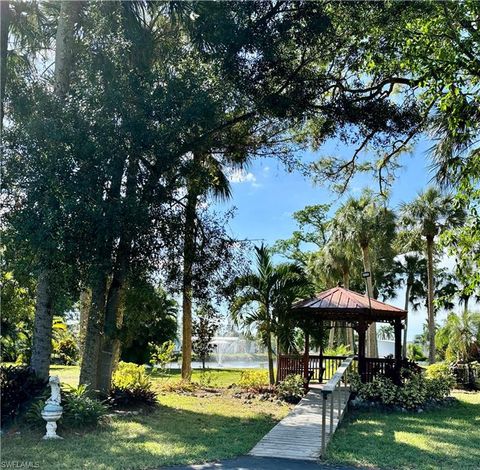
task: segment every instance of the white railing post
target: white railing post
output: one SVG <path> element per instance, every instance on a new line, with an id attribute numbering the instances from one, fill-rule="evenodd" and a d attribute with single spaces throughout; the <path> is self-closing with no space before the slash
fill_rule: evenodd
<path id="1" fill-rule="evenodd" d="M 326 444 L 326 413 L 327 399 L 327 395 L 326 393 L 322 393 L 323 398 L 322 407 L 322 426 L 321 447 L 321 455 L 323 458 L 325 454 Z"/>
<path id="2" fill-rule="evenodd" d="M 334 421 L 334 396 L 332 392 L 331 396 L 330 405 L 330 437 L 333 433 Z"/>

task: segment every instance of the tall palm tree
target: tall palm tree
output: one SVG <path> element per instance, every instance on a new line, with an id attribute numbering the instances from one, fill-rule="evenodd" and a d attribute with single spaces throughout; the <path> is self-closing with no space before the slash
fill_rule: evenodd
<path id="1" fill-rule="evenodd" d="M 235 286 L 239 293 L 232 305 L 232 315 L 235 323 L 242 323 L 246 326 L 255 324 L 261 335 L 267 349 L 270 384 L 274 385 L 274 378 L 272 336 L 279 325 L 278 318 L 274 318 L 280 309 L 280 305 L 287 299 L 294 300 L 296 289 L 305 288 L 306 282 L 302 270 L 297 265 L 284 263 L 276 266 L 273 264 L 269 250 L 263 244 L 256 248 L 256 272 L 251 272 L 235 280 Z M 281 309 L 284 313 L 286 308 Z M 282 318 L 280 316 L 280 325 Z"/>
<path id="2" fill-rule="evenodd" d="M 353 275 L 357 273 L 357 265 L 358 250 L 355 244 L 345 242 L 340 243 L 333 236 L 324 247 L 321 253 L 322 255 L 318 261 L 318 266 L 324 275 L 327 287 L 336 286 L 340 279 L 346 289 L 350 289 L 350 280 Z M 350 328 L 346 328 L 339 322 L 334 322 L 330 330 L 328 348 L 334 349 L 335 339 L 340 344 L 348 345 L 353 352 L 354 346 L 353 330 Z"/>
<path id="3" fill-rule="evenodd" d="M 187 191 L 185 208 L 184 212 L 183 253 L 182 305 L 182 367 L 181 372 L 182 380 L 190 381 L 192 373 L 191 367 L 192 347 L 192 303 L 194 295 L 193 288 L 193 270 L 195 255 L 197 226 L 197 208 L 200 196 L 210 193 L 218 199 L 228 199 L 231 195 L 230 184 L 224 170 L 223 162 L 210 153 L 203 154 L 196 153 L 186 163 L 184 167 Z"/>
<path id="4" fill-rule="evenodd" d="M 370 191 L 365 191 L 359 199 L 350 198 L 337 210 L 332 221 L 332 235 L 340 244 L 355 243 L 361 250 L 364 271 L 371 273 L 366 279 L 367 295 L 374 298 L 372 257 L 380 258 L 383 252 L 389 251 L 394 234 L 395 226 L 395 216 L 393 212 L 380 204 L 380 200 L 374 197 Z M 367 330 L 367 355 L 371 357 L 378 357 L 378 351 L 375 322 Z M 372 249 L 377 252 L 372 255 Z"/>
<path id="5" fill-rule="evenodd" d="M 405 254 L 402 261 L 402 259 L 398 259 L 395 263 L 395 270 L 401 278 L 401 282 L 405 287 L 405 294 L 404 309 L 408 312 L 410 304 L 420 297 L 424 295 L 424 286 L 422 280 L 422 275 L 426 270 L 426 259 L 415 253 Z M 407 314 L 403 335 L 403 343 L 402 350 L 403 357 L 407 357 L 407 342 L 408 320 L 408 316 Z"/>
<path id="6" fill-rule="evenodd" d="M 465 213 L 463 209 L 455 205 L 452 196 L 443 194 L 440 190 L 434 187 L 431 187 L 419 194 L 414 201 L 402 205 L 400 209 L 402 225 L 413 232 L 421 236 L 425 241 L 425 245 L 427 261 L 427 304 L 429 335 L 429 363 L 435 363 L 435 322 L 434 299 L 434 255 L 436 244 L 436 237 L 445 230 L 459 226 L 465 218 Z"/>

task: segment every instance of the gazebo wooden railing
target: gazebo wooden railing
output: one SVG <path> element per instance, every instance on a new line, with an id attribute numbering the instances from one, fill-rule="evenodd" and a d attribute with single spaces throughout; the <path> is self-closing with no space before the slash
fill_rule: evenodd
<path id="1" fill-rule="evenodd" d="M 325 383 L 331 379 L 347 356 L 331 356 L 309 355 L 307 368 L 305 368 L 305 356 L 301 355 L 280 355 L 278 363 L 278 381 L 284 380 L 288 375 L 295 374 L 304 376 L 308 382 L 315 383 Z M 396 361 L 392 358 L 365 358 L 365 381 L 370 383 L 376 375 L 382 375 L 386 373 L 388 367 L 393 367 Z M 352 360 L 356 363 L 359 361 L 356 355 Z"/>

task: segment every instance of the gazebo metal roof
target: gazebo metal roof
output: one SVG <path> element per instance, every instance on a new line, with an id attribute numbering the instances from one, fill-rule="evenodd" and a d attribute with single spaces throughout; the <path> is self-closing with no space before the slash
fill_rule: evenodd
<path id="1" fill-rule="evenodd" d="M 341 287 L 335 287 L 320 293 L 316 294 L 314 298 L 297 302 L 293 304 L 291 311 L 293 315 L 306 319 L 331 320 L 341 320 L 353 321 L 357 320 L 388 321 L 396 319 L 405 319 L 407 315 L 406 311 L 397 307 L 392 306 L 372 298 L 369 300 L 367 296 Z"/>

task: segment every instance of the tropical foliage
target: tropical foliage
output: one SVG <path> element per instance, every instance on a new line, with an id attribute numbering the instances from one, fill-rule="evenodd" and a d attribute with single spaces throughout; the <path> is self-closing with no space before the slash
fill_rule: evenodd
<path id="1" fill-rule="evenodd" d="M 299 332 L 290 325 L 286 313 L 294 298 L 308 294 L 309 284 L 322 289 L 343 282 L 345 286 L 384 299 L 391 298 L 400 283 L 406 287 L 405 308 L 427 302 L 429 361 L 435 361 L 435 310 L 460 297 L 467 312 L 480 286 L 478 71 L 478 2 L 380 2 L 376 3 L 318 2 L 75 2 L 1 1 L 0 122 L 4 154 L 2 252 L 2 359 L 30 363 L 40 378 L 47 378 L 51 361 L 81 362 L 80 382 L 108 394 L 118 359 L 146 363 L 149 343 L 159 345 L 176 337 L 175 306 L 170 296 L 178 293 L 182 307 L 182 376 L 191 380 L 192 307 L 203 302 L 218 306 L 225 299 L 224 287 L 237 279 L 238 296 L 232 307 L 234 316 L 246 326 L 255 324 L 268 350 L 270 377 L 273 381 L 273 338 L 277 338 L 276 352 L 298 349 Z M 379 196 L 371 191 L 343 202 L 333 215 L 329 204 L 318 203 L 294 213 L 300 229 L 276 247 L 295 264 L 274 264 L 265 249 L 257 256 L 258 270 L 243 276 L 247 247 L 228 232 L 229 211 L 219 215 L 213 204 L 231 197 L 229 178 L 258 156 L 272 157 L 345 194 L 357 172 L 375 174 Z M 403 153 L 426 132 L 433 137 L 431 157 L 438 183 L 401 208 L 399 215 L 410 236 L 394 238 L 395 213 L 388 205 L 388 191 Z M 328 155 L 312 164 L 297 161 L 296 152 L 309 146 L 317 150 L 334 137 L 354 150 L 347 156 Z M 80 339 L 55 327 L 82 297 Z M 438 261 L 444 250 L 457 257 L 454 281 L 440 282 Z M 340 325 L 333 325 L 329 346 L 356 344 Z M 376 354 L 374 327 L 369 335 L 369 353 Z M 454 345 L 458 358 L 467 353 Z M 360 272 L 369 271 L 365 286 Z"/>
<path id="2" fill-rule="evenodd" d="M 309 292 L 310 285 L 301 267 L 295 264 L 284 264 L 274 265 L 271 254 L 266 246 L 255 247 L 256 255 L 256 271 L 237 278 L 234 283 L 237 294 L 231 306 L 232 315 L 236 322 L 246 326 L 255 325 L 260 333 L 263 341 L 267 349 L 270 385 L 274 385 L 275 380 L 274 373 L 272 336 L 276 333 L 278 340 L 277 351 L 281 347 L 287 350 L 293 346 L 293 328 L 289 326 L 288 312 L 292 302 Z"/>

